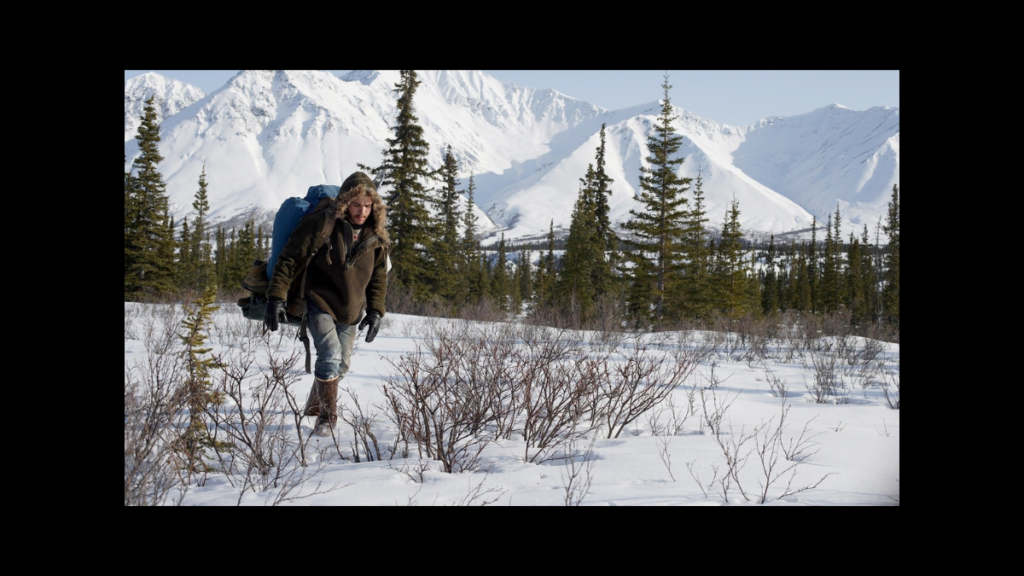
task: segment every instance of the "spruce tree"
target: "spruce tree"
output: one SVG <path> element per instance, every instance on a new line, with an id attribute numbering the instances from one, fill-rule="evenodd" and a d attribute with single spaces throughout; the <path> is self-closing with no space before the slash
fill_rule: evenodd
<path id="1" fill-rule="evenodd" d="M 141 289 L 141 284 L 136 263 L 140 257 L 143 241 L 141 236 L 142 232 L 139 217 L 141 206 L 141 199 L 136 179 L 129 170 L 125 175 L 124 205 L 125 215 L 124 241 L 125 253 L 125 301 L 136 298 Z M 127 159 L 125 154 L 125 164 Z"/>
<path id="2" fill-rule="evenodd" d="M 762 308 L 766 315 L 775 315 L 780 306 L 778 297 L 776 281 L 776 268 L 775 266 L 776 250 L 774 242 L 774 233 L 770 235 L 769 245 L 766 253 L 764 271 L 764 280 L 762 294 Z"/>
<path id="3" fill-rule="evenodd" d="M 838 275 L 836 240 L 833 235 L 833 222 L 830 214 L 826 226 L 826 235 L 823 252 L 822 272 L 820 290 L 820 299 L 822 311 L 828 312 L 836 310 L 839 304 Z"/>
<path id="4" fill-rule="evenodd" d="M 210 209 L 207 191 L 208 184 L 206 178 L 205 161 L 198 182 L 199 187 L 196 193 L 192 206 L 195 211 L 195 217 L 192 234 L 190 251 L 192 255 L 196 276 L 192 285 L 195 290 L 202 290 L 209 285 L 216 285 L 214 267 L 212 257 L 212 248 L 210 244 L 208 227 L 206 217 Z"/>
<path id="5" fill-rule="evenodd" d="M 593 309 L 596 292 L 594 280 L 594 268 L 597 264 L 597 258 L 604 259 L 603 239 L 596 237 L 597 226 L 594 209 L 593 192 L 593 165 L 588 167 L 587 177 L 582 179 L 573 212 L 558 282 L 556 286 L 556 302 L 561 307 L 572 306 L 585 320 Z"/>
<path id="6" fill-rule="evenodd" d="M 866 248 L 851 232 L 847 250 L 847 260 L 848 264 L 846 268 L 844 286 L 846 290 L 845 297 L 845 302 L 851 313 L 851 322 L 855 325 L 862 325 L 869 321 L 870 308 L 867 302 L 867 296 L 864 290 L 864 276 L 866 272 L 863 267 L 864 261 L 862 253 Z"/>
<path id="7" fill-rule="evenodd" d="M 182 305 L 186 316 L 182 323 L 185 330 L 179 337 L 183 344 L 182 354 L 186 367 L 185 393 L 189 412 L 189 425 L 175 447 L 186 455 L 186 470 L 188 474 L 207 470 L 203 461 L 207 447 L 222 451 L 229 449 L 230 445 L 216 439 L 207 429 L 205 414 L 208 407 L 220 405 L 224 399 L 223 393 L 214 392 L 211 371 L 221 367 L 216 358 L 210 356 L 211 348 L 206 346 L 207 333 L 212 322 L 212 315 L 219 307 L 215 305 L 216 289 L 212 286 L 208 286 L 192 307 L 187 303 Z"/>
<path id="8" fill-rule="evenodd" d="M 533 278 L 531 256 L 531 252 L 524 243 L 519 256 L 519 268 L 517 271 L 519 291 L 521 301 L 526 304 L 528 313 L 533 301 Z"/>
<path id="9" fill-rule="evenodd" d="M 628 308 L 641 319 L 653 314 L 656 320 L 662 319 L 666 313 L 665 304 L 667 291 L 676 286 L 681 272 L 680 251 L 680 240 L 686 215 L 686 199 L 683 194 L 688 190 L 691 179 L 678 176 L 678 168 L 685 159 L 677 155 L 683 139 L 671 126 L 676 117 L 670 102 L 668 76 L 664 75 L 662 110 L 653 132 L 647 139 L 649 166 L 641 166 L 639 203 L 643 206 L 640 210 L 630 209 L 630 218 L 622 227 L 632 235 L 630 239 L 631 249 L 626 257 L 633 266 L 623 269 L 629 275 L 631 286 Z"/>
<path id="10" fill-rule="evenodd" d="M 886 248 L 884 277 L 885 283 L 882 295 L 886 321 L 892 326 L 899 327 L 899 252 L 900 236 L 899 221 L 900 217 L 899 210 L 899 194 L 898 185 L 894 184 L 883 229 L 887 236 L 888 244 Z"/>
<path id="11" fill-rule="evenodd" d="M 810 298 L 810 305 L 809 310 L 815 312 L 820 311 L 820 303 L 819 284 L 820 268 L 818 260 L 816 235 L 817 231 L 817 226 L 816 217 L 812 215 L 811 240 L 808 247 L 807 266 L 807 278 L 809 286 Z"/>
<path id="12" fill-rule="evenodd" d="M 465 303 L 478 302 L 486 292 L 486 271 L 480 265 L 481 252 L 477 235 L 477 217 L 474 212 L 475 192 L 474 176 L 471 174 L 469 178 L 466 207 L 462 218 L 463 234 L 460 255 L 461 259 L 462 281 L 466 285 L 465 296 Z"/>
<path id="13" fill-rule="evenodd" d="M 130 228 L 126 230 L 126 300 L 136 300 L 145 296 L 163 295 L 173 290 L 173 259 L 174 235 L 169 223 L 168 202 L 165 183 L 157 165 L 164 159 L 159 152 L 160 137 L 154 94 L 146 102 L 136 138 L 141 153 L 133 160 L 132 169 L 133 176 L 126 176 L 126 198 L 126 219 L 130 213 L 134 220 Z"/>
<path id="14" fill-rule="evenodd" d="M 205 163 L 198 181 L 199 186 L 192 205 L 195 212 L 195 219 L 190 229 L 187 218 L 183 221 L 179 247 L 179 285 L 185 291 L 196 294 L 201 294 L 207 285 L 216 284 L 213 267 L 212 254 L 206 222 L 206 216 L 209 211 Z"/>
<path id="15" fill-rule="evenodd" d="M 612 193 L 610 184 L 615 181 L 606 174 L 606 126 L 603 122 L 599 133 L 600 142 L 596 154 L 592 177 L 588 174 L 592 191 L 591 196 L 594 207 L 595 228 L 594 241 L 598 246 L 597 250 L 600 257 L 595 260 L 592 271 L 594 285 L 595 297 L 600 298 L 614 291 L 616 280 L 614 271 L 618 264 L 618 238 L 612 229 L 610 219 L 610 209 L 608 199 Z"/>
<path id="16" fill-rule="evenodd" d="M 188 223 L 188 219 L 186 216 L 182 222 L 179 240 L 177 246 L 178 263 L 176 267 L 177 281 L 179 288 L 187 292 L 191 282 L 195 277 L 195 266 L 191 248 L 192 233 Z"/>
<path id="17" fill-rule="evenodd" d="M 547 251 L 541 258 L 539 262 L 535 284 L 535 301 L 538 307 L 542 306 L 546 307 L 552 304 L 554 285 L 556 281 L 554 248 L 555 242 L 553 230 L 553 218 L 549 224 L 549 229 Z"/>
<path id="18" fill-rule="evenodd" d="M 876 273 L 873 257 L 873 247 L 870 242 L 867 224 L 864 224 L 860 241 L 861 249 L 861 283 L 860 292 L 863 296 L 862 305 L 862 315 L 859 321 L 863 323 L 874 322 L 878 319 L 875 316 L 877 295 L 876 284 Z"/>
<path id="19" fill-rule="evenodd" d="M 500 239 L 497 255 L 497 260 L 494 267 L 491 278 L 491 295 L 498 303 L 501 310 L 506 312 L 510 311 L 508 299 L 510 292 L 507 270 L 506 241 L 502 232 Z"/>
<path id="20" fill-rule="evenodd" d="M 791 289 L 792 297 L 790 305 L 791 308 L 798 311 L 812 311 L 811 289 L 810 274 L 808 263 L 808 257 L 809 247 L 805 243 L 798 249 L 794 241 L 793 247 L 795 252 L 793 259 L 795 263 L 794 270 L 794 276 L 791 283 Z"/>
<path id="21" fill-rule="evenodd" d="M 706 225 L 708 221 L 702 188 L 702 170 L 698 170 L 693 189 L 693 202 L 686 214 L 685 223 L 682 235 L 681 248 L 685 258 L 681 288 L 674 296 L 674 306 L 681 311 L 682 316 L 700 320 L 708 318 L 713 308 L 714 290 L 711 278 L 712 253 L 708 231 Z"/>
<path id="22" fill-rule="evenodd" d="M 393 90 L 397 96 L 397 113 L 392 136 L 386 140 L 388 146 L 384 149 L 382 163 L 374 168 L 359 164 L 360 168 L 376 176 L 383 174 L 381 188 L 390 185 L 393 191 L 384 199 L 389 208 L 389 232 L 392 242 L 390 256 L 393 267 L 392 274 L 396 285 L 411 289 L 415 297 L 421 299 L 429 297 L 432 269 L 428 261 L 427 252 L 434 239 L 432 235 L 434 224 L 426 206 L 430 201 L 426 184 L 431 178 L 431 172 L 428 168 L 429 145 L 424 138 L 423 129 L 418 123 L 413 103 L 416 90 L 420 83 L 414 70 L 401 70 L 399 81 Z"/>
<path id="23" fill-rule="evenodd" d="M 435 271 L 435 294 L 453 303 L 461 303 L 465 298 L 466 283 L 460 279 L 462 268 L 459 258 L 460 245 L 464 240 L 458 230 L 461 218 L 457 175 L 458 169 L 450 144 L 447 148 L 443 163 L 439 173 L 442 183 L 438 204 L 439 235 L 432 244 L 431 258 Z"/>
<path id="24" fill-rule="evenodd" d="M 228 286 L 228 281 L 227 275 L 228 267 L 228 244 L 225 230 L 222 226 L 218 226 L 216 231 L 215 242 L 215 275 L 219 286 Z"/>
<path id="25" fill-rule="evenodd" d="M 752 313 L 759 315 L 761 308 L 757 281 L 753 276 L 748 252 L 742 247 L 742 233 L 739 221 L 740 212 L 737 200 L 733 200 L 726 214 L 721 240 L 719 244 L 718 264 L 719 308 L 724 314 L 732 318 L 740 318 Z"/>

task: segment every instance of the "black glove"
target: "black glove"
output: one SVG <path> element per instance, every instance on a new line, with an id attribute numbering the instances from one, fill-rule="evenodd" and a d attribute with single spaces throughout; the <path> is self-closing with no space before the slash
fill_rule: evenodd
<path id="1" fill-rule="evenodd" d="M 371 309 L 370 308 L 357 329 L 360 331 L 365 327 L 369 327 L 366 337 L 365 342 L 369 343 L 373 341 L 377 334 L 380 328 L 381 318 L 381 314 L 375 310 Z"/>
<path id="2" fill-rule="evenodd" d="M 285 303 L 282 299 L 276 298 L 270 298 L 267 303 L 265 313 L 265 325 L 269 330 L 274 331 L 278 330 L 279 324 L 287 322 L 287 318 L 285 308 Z"/>

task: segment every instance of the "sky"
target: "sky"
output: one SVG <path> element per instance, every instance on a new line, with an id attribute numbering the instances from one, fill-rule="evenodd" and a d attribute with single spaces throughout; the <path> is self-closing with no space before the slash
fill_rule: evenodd
<path id="1" fill-rule="evenodd" d="M 666 71 L 669 77 L 671 99 L 675 105 L 722 124 L 745 126 L 768 116 L 791 116 L 805 113 L 832 104 L 839 104 L 855 110 L 866 110 L 875 106 L 899 107 L 899 70 L 524 70 L 483 70 L 500 81 L 531 88 L 549 88 L 607 109 L 614 110 L 659 100 L 662 96 L 662 85 Z M 194 85 L 209 93 L 219 88 L 239 71 L 235 70 L 125 70 L 125 80 L 149 71 Z M 339 77 L 349 70 L 331 70 Z"/>
<path id="2" fill-rule="evenodd" d="M 592 429 L 582 420 L 577 439 L 542 447 L 517 435 L 488 442 L 472 435 L 462 460 L 470 471 L 447 473 L 436 458 L 419 457 L 414 444 L 408 456 L 389 450 L 400 443 L 384 391 L 409 387 L 400 370 L 448 332 L 447 342 L 469 342 L 471 337 L 488 336 L 487 351 L 501 351 L 494 329 L 503 325 L 519 336 L 529 335 L 518 322 L 480 323 L 387 313 L 377 338 L 368 344 L 359 333 L 349 371 L 339 386 L 342 415 L 336 438 L 311 437 L 314 418 L 295 419 L 293 406 L 302 406 L 313 379 L 304 369 L 305 351 L 291 325 L 263 335 L 260 322 L 245 319 L 234 302 L 220 303 L 205 331 L 205 358 L 217 357 L 225 368 L 212 370 L 215 391 L 231 391 L 219 410 L 221 422 L 209 425 L 220 441 L 233 441 L 238 449 L 206 460 L 209 470 L 182 483 L 161 474 L 159 449 L 144 460 L 128 456 L 142 446 L 140 413 L 128 401 L 181 368 L 179 338 L 187 310 L 180 305 L 125 303 L 126 453 L 126 502 L 162 505 L 251 506 L 898 506 L 900 501 L 899 344 L 850 336 L 740 341 L 735 333 L 686 331 L 636 334 L 560 333 L 560 342 L 573 342 L 578 354 L 567 367 L 587 366 L 583 359 L 607 358 L 611 383 L 627 358 L 648 346 L 640 358 L 658 359 L 664 351 L 683 350 L 689 355 L 662 365 L 685 367 L 667 394 L 629 422 L 615 418 L 620 433 L 608 438 L 607 427 Z M 360 412 L 382 455 L 368 460 L 354 431 Z M 829 371 L 837 385 L 832 395 L 814 386 Z M 266 475 L 246 472 L 247 463 L 274 462 Z M 166 433 L 188 422 L 180 412 L 170 427 L 153 427 Z M 418 362 L 422 374 L 434 362 L 428 351 Z M 246 446 L 265 446 L 264 458 Z M 304 452 L 307 467 L 295 464 Z M 239 407 L 248 421 L 239 425 Z"/>

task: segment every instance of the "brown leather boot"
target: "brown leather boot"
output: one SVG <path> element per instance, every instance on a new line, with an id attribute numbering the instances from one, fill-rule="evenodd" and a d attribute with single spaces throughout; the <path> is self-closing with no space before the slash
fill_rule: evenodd
<path id="1" fill-rule="evenodd" d="M 310 390 L 303 413 L 304 416 L 319 416 L 320 400 L 323 394 L 323 381 L 317 378 L 314 378 L 314 382 Z"/>
<path id="2" fill-rule="evenodd" d="M 320 436 L 330 436 L 337 422 L 337 396 L 339 377 L 334 379 L 325 381 L 316 381 L 322 384 L 322 388 L 319 397 L 320 400 L 316 426 L 313 434 Z"/>

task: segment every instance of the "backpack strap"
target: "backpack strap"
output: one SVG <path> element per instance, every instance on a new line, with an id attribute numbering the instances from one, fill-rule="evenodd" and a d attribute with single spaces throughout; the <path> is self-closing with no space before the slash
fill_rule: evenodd
<path id="1" fill-rule="evenodd" d="M 311 359 L 309 339 L 307 332 L 307 314 L 304 312 L 301 320 L 298 338 L 303 342 L 305 349 L 305 368 L 307 374 L 311 373 Z"/>

